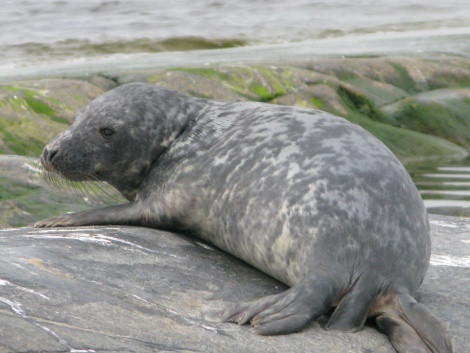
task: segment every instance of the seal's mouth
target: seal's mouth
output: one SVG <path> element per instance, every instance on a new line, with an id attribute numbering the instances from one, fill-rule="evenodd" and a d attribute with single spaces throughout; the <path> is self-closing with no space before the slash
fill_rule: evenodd
<path id="1" fill-rule="evenodd" d="M 79 182 L 83 181 L 96 180 L 93 176 L 89 176 L 84 172 L 83 168 L 71 168 L 69 165 L 68 167 L 63 165 L 64 163 L 63 157 L 61 157 L 58 149 L 50 148 L 46 146 L 43 151 L 40 158 L 41 165 L 42 171 L 47 180 L 54 182 L 58 178 L 62 178 L 66 179 L 70 181 Z M 66 165 L 71 163 L 65 163 Z"/>
<path id="2" fill-rule="evenodd" d="M 48 184 L 53 185 L 56 178 L 63 178 L 67 180 L 74 181 L 74 182 L 85 181 L 89 179 L 88 177 L 84 176 L 80 173 L 69 173 L 71 172 L 63 173 L 58 169 L 48 160 L 42 156 L 41 157 L 40 164 L 42 173 L 44 177 Z"/>

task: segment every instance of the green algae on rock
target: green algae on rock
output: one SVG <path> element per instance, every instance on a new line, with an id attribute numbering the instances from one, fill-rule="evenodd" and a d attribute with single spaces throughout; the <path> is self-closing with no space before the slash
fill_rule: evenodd
<path id="1" fill-rule="evenodd" d="M 342 116 L 359 124 L 384 141 L 402 160 L 433 159 L 442 157 L 461 158 L 470 145 L 468 113 L 469 104 L 470 67 L 464 58 L 430 59 L 393 57 L 389 58 L 371 58 L 325 59 L 275 66 L 226 65 L 137 71 L 114 75 L 110 80 L 105 76 L 84 77 L 80 80 L 65 79 L 45 80 L 15 83 L 0 87 L 0 152 L 27 155 L 37 155 L 45 143 L 71 123 L 75 112 L 95 97 L 116 85 L 137 81 L 144 81 L 157 84 L 189 94 L 210 99 L 251 100 L 321 109 Z"/>
<path id="2" fill-rule="evenodd" d="M 253 100 L 321 109 L 344 117 L 362 126 L 386 143 L 403 162 L 439 159 L 443 158 L 458 159 L 467 156 L 470 140 L 468 122 L 468 89 L 464 87 L 470 80 L 470 69 L 465 59 L 453 58 L 447 60 L 408 58 L 350 58 L 346 59 L 313 60 L 306 63 L 294 63 L 287 66 L 263 66 L 231 65 L 195 68 L 179 68 L 140 73 L 135 79 L 154 83 L 189 94 L 207 98 L 220 99 Z M 441 87 L 445 79 L 449 80 L 450 91 L 441 89 L 426 90 L 430 88 Z M 127 82 L 133 82 L 132 76 L 127 75 Z"/>
<path id="3" fill-rule="evenodd" d="M 463 147 L 470 149 L 470 88 L 459 88 L 457 89 L 439 89 L 410 96 L 390 105 L 383 107 L 383 111 L 393 120 L 401 126 L 412 130 L 421 132 L 429 135 L 438 136 Z"/>
<path id="4" fill-rule="evenodd" d="M 73 120 L 76 111 L 104 91 L 86 82 L 75 80 L 56 80 L 42 80 L 27 82 L 18 82 L 0 86 L 0 152 L 5 154 L 12 153 L 20 155 L 39 156 L 43 147 L 56 135 L 65 129 Z"/>

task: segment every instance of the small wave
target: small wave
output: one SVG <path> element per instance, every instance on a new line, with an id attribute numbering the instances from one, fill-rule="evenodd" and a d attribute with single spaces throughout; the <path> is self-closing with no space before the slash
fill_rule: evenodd
<path id="1" fill-rule="evenodd" d="M 402 33 L 420 31 L 441 29 L 444 31 L 451 29 L 455 31 L 461 30 L 461 31 L 466 33 L 468 28 L 468 21 L 465 19 L 460 19 L 456 18 L 453 22 L 435 20 L 437 21 L 404 22 L 385 24 L 373 27 L 359 27 L 349 30 L 334 29 L 332 28 L 321 31 L 315 38 L 320 39 L 332 38 L 353 35 L 365 35 L 377 33 L 389 33 L 398 32 Z"/>
<path id="2" fill-rule="evenodd" d="M 203 49 L 218 49 L 245 46 L 247 42 L 240 39 L 210 39 L 199 37 L 179 37 L 160 39 L 141 38 L 129 40 L 119 40 L 100 42 L 94 42 L 86 40 L 69 39 L 50 44 L 32 42 L 14 45 L 3 46 L 2 50 L 4 54 L 11 53 L 16 56 L 29 57 L 29 58 L 36 57 L 37 59 L 54 57 L 56 58 L 78 56 L 93 56 L 117 54 L 154 53 L 169 51 L 185 51 Z"/>

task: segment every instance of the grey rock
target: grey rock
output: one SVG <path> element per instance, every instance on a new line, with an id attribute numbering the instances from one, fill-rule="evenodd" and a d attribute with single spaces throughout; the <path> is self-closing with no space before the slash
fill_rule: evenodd
<path id="1" fill-rule="evenodd" d="M 254 334 L 248 326 L 215 322 L 208 319 L 208 312 L 229 302 L 252 299 L 284 290 L 285 286 L 235 258 L 197 239 L 186 236 L 147 228 L 112 226 L 101 227 L 41 229 L 23 228 L 0 230 L 0 352 L 206 352 L 362 352 L 394 353 L 387 337 L 377 331 L 371 322 L 362 331 L 355 333 L 342 333 L 324 330 L 321 323 L 314 323 L 301 333 L 274 337 L 264 337 Z M 470 219 L 432 215 L 431 220 L 433 243 L 433 253 L 427 277 L 417 295 L 445 324 L 453 337 L 456 352 L 470 352 L 470 304 L 468 300 L 470 285 Z"/>

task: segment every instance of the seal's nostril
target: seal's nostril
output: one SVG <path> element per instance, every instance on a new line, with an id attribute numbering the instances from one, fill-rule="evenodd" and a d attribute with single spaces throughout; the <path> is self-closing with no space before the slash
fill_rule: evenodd
<path id="1" fill-rule="evenodd" d="M 59 150 L 51 150 L 53 151 L 49 151 L 49 153 L 47 155 L 47 159 L 50 163 L 56 155 L 58 151 Z"/>
<path id="2" fill-rule="evenodd" d="M 43 161 L 47 160 L 48 151 L 47 148 L 44 148 L 41 155 L 41 160 L 43 160 Z"/>

